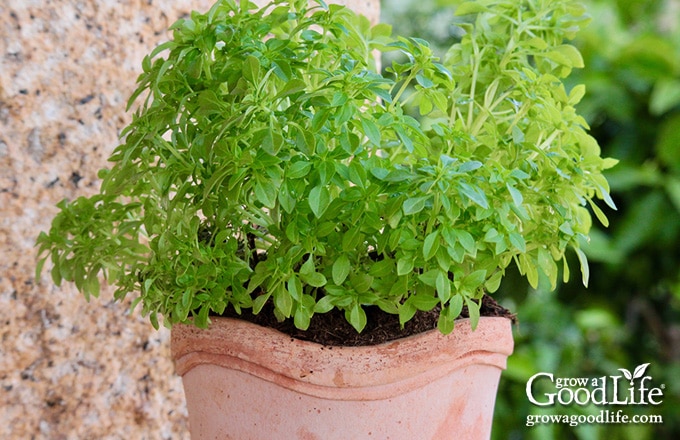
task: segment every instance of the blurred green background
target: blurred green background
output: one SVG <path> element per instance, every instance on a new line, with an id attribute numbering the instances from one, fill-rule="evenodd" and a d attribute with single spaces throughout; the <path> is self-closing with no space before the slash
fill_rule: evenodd
<path id="1" fill-rule="evenodd" d="M 517 273 L 510 273 L 494 297 L 518 314 L 519 324 L 515 332 L 516 347 L 500 385 L 493 428 L 493 439 L 604 439 L 611 440 L 680 439 L 680 0 L 585 0 L 592 21 L 573 43 L 582 51 L 586 66 L 569 77 L 569 85 L 586 84 L 587 94 L 578 107 L 591 126 L 591 131 L 602 147 L 603 155 L 619 159 L 621 163 L 607 174 L 618 211 L 608 213 L 610 228 L 595 227 L 590 244 L 584 244 L 591 263 L 590 286 L 585 290 L 578 275 L 552 293 L 545 289 L 532 290 Z M 634 367 L 650 362 L 646 375 L 652 376 L 651 386 L 664 386 L 664 402 L 658 406 L 634 406 L 580 407 L 576 405 L 538 408 L 527 400 L 525 388 L 528 378 L 538 372 L 551 372 L 557 377 L 595 377 L 620 375 L 619 367 L 633 371 Z M 383 0 L 381 21 L 392 24 L 396 35 L 423 37 L 441 54 L 460 37 L 460 28 L 456 27 L 455 0 Z M 623 410 L 625 414 L 662 414 L 664 424 L 589 424 L 572 427 L 566 424 L 525 426 L 528 414 L 598 414 L 601 409 Z"/>

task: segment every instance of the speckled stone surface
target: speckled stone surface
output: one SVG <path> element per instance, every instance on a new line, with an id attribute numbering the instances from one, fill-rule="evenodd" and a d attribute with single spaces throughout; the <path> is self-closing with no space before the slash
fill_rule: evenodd
<path id="1" fill-rule="evenodd" d="M 128 313 L 128 304 L 111 303 L 110 291 L 105 288 L 100 299 L 87 304 L 72 286 L 55 287 L 45 274 L 39 284 L 34 278 L 35 256 L 34 242 L 39 231 L 47 229 L 60 199 L 92 194 L 98 188 L 97 170 L 105 166 L 106 158 L 117 145 L 118 134 L 131 117 L 123 108 L 135 84 L 143 56 L 168 37 L 167 27 L 192 9 L 205 11 L 213 0 L 1 0 L 0 9 L 0 439 L 188 439 L 183 389 L 169 358 L 169 331 L 156 331 L 137 312 Z M 379 12 L 378 0 L 344 1 L 375 20 Z"/>

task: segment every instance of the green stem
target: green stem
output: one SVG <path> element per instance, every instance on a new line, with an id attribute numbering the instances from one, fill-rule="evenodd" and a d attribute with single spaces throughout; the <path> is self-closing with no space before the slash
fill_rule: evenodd
<path id="1" fill-rule="evenodd" d="M 412 70 L 409 75 L 403 83 L 396 95 L 394 97 L 391 104 L 390 103 L 389 111 L 393 111 L 396 104 L 400 98 L 407 89 L 411 82 L 415 77 L 418 71 L 416 70 Z"/>
<path id="2" fill-rule="evenodd" d="M 477 44 L 476 40 L 473 35 L 473 38 L 471 40 L 474 55 L 473 60 L 473 69 L 469 97 L 468 111 L 466 128 L 469 132 L 473 124 L 474 110 L 476 89 L 480 63 L 481 59 L 481 54 L 483 53 L 484 49 L 480 52 L 479 47 Z"/>

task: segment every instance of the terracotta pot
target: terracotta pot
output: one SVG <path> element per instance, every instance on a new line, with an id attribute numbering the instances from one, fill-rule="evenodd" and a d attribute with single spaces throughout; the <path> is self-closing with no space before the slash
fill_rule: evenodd
<path id="1" fill-rule="evenodd" d="M 510 320 L 503 318 L 482 318 L 476 330 L 472 331 L 468 320 L 457 321 L 454 331 L 445 337 L 436 330 L 375 346 L 353 347 L 330 347 L 294 339 L 280 332 L 240 320 L 218 318 L 207 331 L 186 325 L 175 325 L 172 330 L 171 349 L 177 373 L 183 377 L 192 439 L 236 439 L 240 440 L 303 439 L 405 439 L 489 439 L 495 398 L 500 375 L 513 348 Z"/>

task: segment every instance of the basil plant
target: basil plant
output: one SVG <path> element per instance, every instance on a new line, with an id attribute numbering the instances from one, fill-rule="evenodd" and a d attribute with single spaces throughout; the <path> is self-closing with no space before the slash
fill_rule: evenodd
<path id="1" fill-rule="evenodd" d="M 444 333 L 450 332 L 464 305 L 476 326 L 481 297 L 498 289 L 507 267 L 512 264 L 536 287 L 541 272 L 555 288 L 559 276 L 568 277 L 567 249 L 577 254 L 584 283 L 588 279 L 587 261 L 579 246 L 591 227 L 591 211 L 604 224 L 608 223 L 596 199 L 614 208 L 603 172 L 617 161 L 602 158 L 596 141 L 587 133 L 587 124 L 574 108 L 586 91 L 582 85 L 567 90 L 563 82 L 573 68 L 583 67 L 581 55 L 568 41 L 587 20 L 582 6 L 569 0 L 482 0 L 459 5 L 464 35 L 440 61 L 425 40 L 392 36 L 388 24 L 374 25 L 348 9 L 319 0 L 274 0 L 260 10 L 249 1 L 219 0 L 206 14 L 195 12 L 172 25 L 172 39 L 154 49 L 144 60 L 137 87 L 128 104 L 137 108 L 110 158 L 111 168 L 100 170 L 101 188 L 97 194 L 61 202 L 49 233 L 40 233 L 38 274 L 49 258 L 53 282 L 72 281 L 87 298 L 99 296 L 101 278 L 116 286 L 115 299 L 122 300 L 132 291 L 155 327 L 188 321 L 202 328 L 228 308 L 259 313 L 268 302 L 279 320 L 292 319 L 296 327 L 306 330 L 313 315 L 339 309 L 359 333 L 367 323 L 366 306 L 375 306 L 407 323 L 418 310 L 440 309 L 438 327 Z M 374 56 L 386 51 L 399 51 L 405 56 L 379 73 Z"/>

